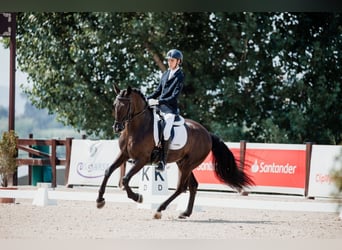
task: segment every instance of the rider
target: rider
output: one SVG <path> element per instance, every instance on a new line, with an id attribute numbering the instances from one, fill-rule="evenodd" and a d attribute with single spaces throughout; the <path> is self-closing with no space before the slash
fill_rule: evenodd
<path id="1" fill-rule="evenodd" d="M 161 160 L 158 165 L 156 169 L 158 171 L 163 171 L 167 162 L 167 158 L 170 141 L 171 130 L 175 117 L 178 113 L 178 103 L 177 99 L 183 87 L 184 78 L 184 74 L 180 66 L 183 61 L 183 57 L 182 52 L 176 49 L 172 49 L 168 51 L 166 56 L 168 63 L 169 68 L 162 75 L 158 86 L 154 93 L 153 93 L 147 97 L 150 106 L 154 105 L 158 105 L 160 109 L 162 115 L 165 121 L 165 126 L 163 131 L 162 148 Z"/>

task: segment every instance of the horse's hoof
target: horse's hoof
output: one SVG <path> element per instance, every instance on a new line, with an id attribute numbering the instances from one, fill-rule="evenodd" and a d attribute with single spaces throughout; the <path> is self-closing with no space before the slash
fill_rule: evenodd
<path id="1" fill-rule="evenodd" d="M 97 208 L 99 209 L 103 208 L 105 204 L 105 200 L 104 199 L 102 200 L 97 202 Z"/>
<path id="2" fill-rule="evenodd" d="M 186 219 L 190 216 L 188 216 L 184 213 L 181 214 L 177 217 L 180 219 Z"/>
<path id="3" fill-rule="evenodd" d="M 157 212 L 155 213 L 153 218 L 156 219 L 161 219 L 162 215 L 161 212 Z"/>

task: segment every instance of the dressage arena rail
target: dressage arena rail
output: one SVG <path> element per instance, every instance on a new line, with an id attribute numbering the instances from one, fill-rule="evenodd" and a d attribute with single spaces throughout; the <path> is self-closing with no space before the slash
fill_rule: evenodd
<path id="1" fill-rule="evenodd" d="M 50 165 L 52 168 L 52 187 L 56 187 L 57 183 L 56 176 L 57 178 L 56 169 L 57 165 L 65 165 L 65 184 L 66 186 L 69 178 L 72 143 L 73 138 L 66 138 L 65 140 L 57 139 L 36 139 L 32 138 L 32 134 L 30 134 L 28 139 L 17 139 L 17 148 L 28 153 L 29 158 L 17 158 L 17 165 L 28 165 L 29 169 L 28 173 L 28 177 L 29 185 L 31 185 L 32 169 L 32 165 L 39 166 Z M 245 162 L 246 145 L 247 141 L 240 141 L 240 157 L 239 162 L 240 168 L 244 168 Z M 310 160 L 312 148 L 312 143 L 306 143 L 306 168 L 308 173 L 310 170 Z M 65 158 L 63 159 L 58 158 L 56 152 L 57 146 L 65 146 Z M 51 146 L 51 153 L 46 153 L 36 149 L 32 148 L 32 146 Z M 309 176 L 307 174 L 305 182 L 305 196 L 307 196 L 308 185 L 308 181 Z M 125 166 L 120 167 L 120 179 L 122 178 L 125 172 Z M 74 185 L 68 185 L 71 187 Z"/>
<path id="2" fill-rule="evenodd" d="M 300 195 L 307 198 L 322 197 L 331 197 L 335 187 L 330 175 L 337 154 L 342 156 L 342 146 L 334 145 L 319 145 L 309 142 L 302 144 L 277 144 L 251 143 L 242 140 L 238 143 L 227 143 L 239 164 L 239 167 L 250 173 L 255 180 L 256 186 L 249 188 L 247 192 L 289 194 Z M 64 183 L 68 188 L 77 185 L 100 185 L 103 177 L 103 167 L 111 164 L 119 151 L 117 140 L 91 140 L 68 138 L 64 140 L 56 139 L 33 139 L 31 134 L 29 139 L 17 139 L 17 149 L 28 153 L 28 157 L 21 153 L 17 159 L 17 165 L 29 165 L 29 185 L 31 185 L 32 169 L 33 165 L 41 166 L 50 165 L 52 169 L 52 186 L 56 187 L 57 182 L 56 165 L 65 165 L 65 178 Z M 213 173 L 210 154 L 207 159 L 193 171 L 199 183 L 199 188 L 205 190 L 229 190 L 226 185 L 221 184 Z M 167 172 L 168 176 L 168 186 L 172 189 L 176 187 L 178 178 L 177 168 L 170 166 Z M 125 163 L 119 168 L 121 170 L 112 177 L 111 185 L 120 187 L 121 181 L 126 171 Z M 97 167 L 88 169 L 87 175 L 81 175 L 76 169 L 79 162 L 88 166 L 100 165 Z M 283 165 L 289 171 L 279 173 L 268 171 L 277 165 Z M 89 150 L 95 145 L 97 147 L 96 156 L 100 155 L 101 162 L 95 161 L 99 157 L 86 157 L 93 151 Z M 56 149 L 60 146 L 65 147 L 65 155 L 63 159 L 57 156 Z M 36 149 L 35 145 L 50 146 L 50 154 Z M 139 186 L 139 175 L 132 179 L 132 186 Z M 13 184 L 17 185 L 15 173 Z M 129 161 L 127 166 L 129 169 L 132 165 Z M 254 166 L 256 161 L 258 165 Z"/>
<path id="3" fill-rule="evenodd" d="M 51 139 L 47 140 L 43 139 L 33 139 L 31 133 L 29 139 L 23 139 L 17 138 L 17 149 L 24 151 L 28 153 L 28 158 L 17 158 L 16 162 L 18 166 L 23 165 L 28 165 L 29 169 L 29 185 L 31 185 L 32 165 L 39 166 L 50 165 L 52 169 L 52 181 L 51 186 L 56 188 L 57 184 L 57 180 L 56 165 L 63 165 L 66 167 L 65 174 L 65 179 L 67 182 L 68 178 L 70 165 L 70 161 L 72 141 L 73 138 L 66 138 L 65 140 L 57 139 Z M 65 146 L 65 158 L 58 158 L 56 152 L 58 146 Z M 32 146 L 50 146 L 51 150 L 49 154 L 36 149 L 32 148 Z M 35 157 L 41 157 L 39 158 L 33 158 Z"/>

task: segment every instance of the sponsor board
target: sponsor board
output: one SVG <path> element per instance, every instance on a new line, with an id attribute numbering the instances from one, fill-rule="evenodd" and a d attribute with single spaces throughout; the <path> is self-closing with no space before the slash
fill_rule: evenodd
<path id="1" fill-rule="evenodd" d="M 245 170 L 255 182 L 255 186 L 251 188 L 252 191 L 257 192 L 268 192 L 304 195 L 305 191 L 306 167 L 306 156 L 305 145 L 293 144 L 272 144 L 248 143 L 246 147 L 245 164 Z"/>
<path id="2" fill-rule="evenodd" d="M 305 176 L 306 172 L 305 159 L 306 154 L 304 145 L 263 144 L 253 143 L 248 143 L 246 149 L 244 171 L 251 176 L 255 183 L 255 187 L 250 188 L 252 191 L 285 193 L 304 194 L 305 184 Z M 212 153 L 209 154 L 203 163 L 198 166 L 194 171 L 195 176 L 201 187 L 217 189 L 222 189 L 224 188 L 219 188 L 217 184 L 225 185 L 216 176 L 213 164 L 212 163 Z M 235 144 L 234 147 L 230 146 L 229 148 L 232 152 L 239 167 L 240 149 L 239 145 Z"/>
<path id="3" fill-rule="evenodd" d="M 251 176 L 256 185 L 250 188 L 251 192 L 268 192 L 303 195 L 305 190 L 306 170 L 306 146 L 293 144 L 273 144 L 247 143 L 246 147 L 244 171 Z M 101 185 L 104 174 L 107 168 L 113 163 L 119 152 L 118 140 L 80 140 L 74 139 L 72 143 L 72 147 L 69 174 L 68 185 Z M 308 196 L 316 197 L 332 197 L 335 191 L 335 187 L 332 181 L 331 172 L 334 167 L 336 157 L 342 153 L 342 146 L 313 145 L 312 150 L 308 192 Z M 212 152 L 210 152 L 204 162 L 197 167 L 193 172 L 199 184 L 199 189 L 226 190 L 233 190 L 220 181 L 216 176 L 214 168 Z M 168 184 L 169 188 L 176 188 L 178 181 L 178 169 L 175 163 L 167 164 L 167 170 Z M 226 143 L 229 148 L 232 152 L 239 166 L 240 154 L 240 143 Z M 118 186 L 120 172 L 118 168 L 113 173 L 108 182 L 108 186 Z M 131 178 L 130 186 L 138 187 L 141 175 L 137 174 Z M 126 173 L 131 169 L 131 164 L 127 162 Z"/>
<path id="4" fill-rule="evenodd" d="M 313 197 L 333 197 L 337 195 L 337 189 L 333 181 L 332 176 L 332 171 L 337 170 L 341 168 L 341 162 L 338 160 L 341 159 L 342 151 L 342 146 L 322 145 L 313 145 L 312 147 L 310 172 L 309 181 L 308 196 Z M 338 195 L 341 196 L 341 194 Z"/>
<path id="5" fill-rule="evenodd" d="M 100 185 L 103 179 L 106 170 L 114 161 L 119 152 L 118 144 L 116 140 L 80 140 L 74 139 L 72 142 L 72 147 L 70 163 L 69 177 L 68 181 L 68 185 Z M 119 170 L 117 169 L 112 175 L 108 182 L 108 185 L 113 186 L 118 185 L 119 177 Z"/>
<path id="6" fill-rule="evenodd" d="M 204 161 L 193 171 L 194 175 L 200 186 L 199 188 L 203 187 L 211 189 L 209 185 L 207 184 L 212 185 L 213 188 L 217 189 L 217 184 L 227 186 L 221 181 L 220 181 L 216 175 L 213 163 L 213 157 L 212 152 L 210 152 Z M 225 144 L 227 145 L 237 161 L 237 164 L 240 157 L 240 147 L 239 143 L 228 143 L 230 144 Z"/>
<path id="7" fill-rule="evenodd" d="M 279 147 L 270 147 L 268 144 L 268 148 L 253 148 L 253 144 L 248 147 L 247 143 L 245 162 L 251 168 L 246 168 L 246 172 L 252 177 L 257 187 L 258 186 L 286 187 L 305 189 L 305 176 L 306 172 L 305 159 L 306 153 L 305 148 L 301 149 L 283 149 Z"/>

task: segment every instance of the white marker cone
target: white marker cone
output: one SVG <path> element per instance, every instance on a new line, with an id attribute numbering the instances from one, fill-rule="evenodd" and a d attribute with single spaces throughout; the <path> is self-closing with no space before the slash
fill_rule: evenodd
<path id="1" fill-rule="evenodd" d="M 57 204 L 56 200 L 50 200 L 48 197 L 48 190 L 46 186 L 44 186 L 37 189 L 35 196 L 33 200 L 32 205 L 39 206 L 56 205 L 58 205 Z"/>

